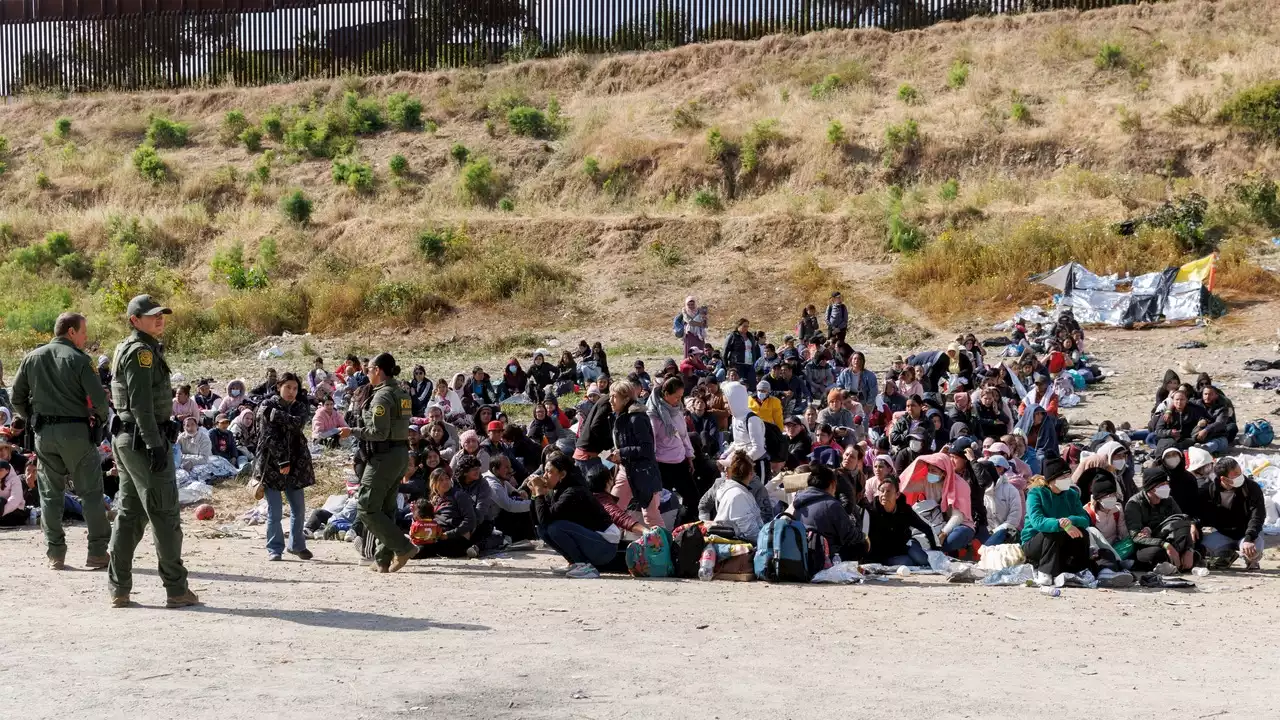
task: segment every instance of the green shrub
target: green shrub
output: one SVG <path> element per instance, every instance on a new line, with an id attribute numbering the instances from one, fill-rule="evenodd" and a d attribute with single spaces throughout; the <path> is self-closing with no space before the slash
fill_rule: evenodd
<path id="1" fill-rule="evenodd" d="M 443 265 L 458 261 L 464 256 L 469 248 L 469 244 L 465 236 L 449 228 L 435 230 L 425 230 L 420 233 L 417 239 L 416 246 L 419 254 L 428 261 L 437 265 Z"/>
<path id="2" fill-rule="evenodd" d="M 428 289 L 426 285 L 420 283 L 383 281 L 376 284 L 366 293 L 363 301 L 364 309 L 375 315 L 397 318 L 409 322 L 416 322 L 426 315 L 436 315 L 447 311 L 452 308 L 446 299 Z"/>
<path id="3" fill-rule="evenodd" d="M 255 126 L 250 126 L 241 131 L 238 138 L 249 153 L 256 153 L 260 151 L 263 145 L 261 145 L 263 136 L 262 130 Z"/>
<path id="4" fill-rule="evenodd" d="M 256 266 L 246 268 L 244 259 L 242 243 L 237 241 L 229 248 L 216 250 L 211 263 L 211 279 L 224 282 L 232 290 L 254 290 L 266 288 L 269 283 L 266 271 Z"/>
<path id="5" fill-rule="evenodd" d="M 958 90 L 966 85 L 970 70 L 970 64 L 961 60 L 955 60 L 949 69 L 947 76 L 947 85 L 954 90 Z"/>
<path id="6" fill-rule="evenodd" d="M 412 130 L 420 128 L 423 124 L 421 115 L 423 108 L 421 101 L 415 98 L 411 98 L 407 93 L 394 93 L 388 97 L 387 106 L 387 115 L 392 125 L 401 130 Z"/>
<path id="7" fill-rule="evenodd" d="M 54 122 L 54 133 L 58 138 L 66 140 L 69 137 L 72 125 L 72 120 L 66 116 L 57 118 Z"/>
<path id="8" fill-rule="evenodd" d="M 719 195 L 714 191 L 706 188 L 696 191 L 693 197 L 693 201 L 696 206 L 702 209 L 712 212 L 717 212 L 723 209 L 723 205 Z"/>
<path id="9" fill-rule="evenodd" d="M 154 147 L 148 144 L 144 144 L 136 148 L 132 155 L 132 163 L 141 176 L 155 183 L 159 183 L 165 180 L 168 175 L 168 167 Z"/>
<path id="10" fill-rule="evenodd" d="M 262 130 L 270 137 L 277 141 L 283 140 L 284 136 L 284 129 L 282 113 L 278 108 L 273 108 L 264 113 L 261 123 Z"/>
<path id="11" fill-rule="evenodd" d="M 1095 57 L 1095 67 L 1100 70 L 1107 70 L 1121 67 L 1124 63 L 1124 58 L 1122 48 L 1118 44 L 1108 43 L 1104 43 L 1100 47 Z"/>
<path id="12" fill-rule="evenodd" d="M 168 148 L 185 146 L 188 140 L 189 126 L 185 123 L 171 121 L 165 118 L 151 115 L 145 137 L 148 144 L 158 148 Z"/>
<path id="13" fill-rule="evenodd" d="M 488 158 L 482 157 L 469 161 L 462 169 L 461 187 L 464 198 L 467 202 L 491 206 L 495 203 L 501 193 L 501 181 Z"/>
<path id="14" fill-rule="evenodd" d="M 9 151 L 9 142 L 6 136 L 0 135 L 0 157 L 6 156 Z"/>
<path id="15" fill-rule="evenodd" d="M 702 103 L 695 99 L 690 99 L 677 106 L 672 113 L 671 124 L 675 130 L 697 130 L 702 128 L 704 124 L 701 118 L 703 110 Z"/>
<path id="16" fill-rule="evenodd" d="M 1116 109 L 1119 116 L 1119 126 L 1121 130 L 1127 133 L 1132 134 L 1139 132 L 1143 129 L 1143 123 L 1141 113 L 1137 111 L 1128 109 L 1126 106 L 1121 105 Z"/>
<path id="17" fill-rule="evenodd" d="M 7 171 L 8 166 L 4 161 L 0 161 L 0 177 Z"/>
<path id="18" fill-rule="evenodd" d="M 300 190 L 296 190 L 282 197 L 280 204 L 282 211 L 287 218 L 296 224 L 305 225 L 309 222 L 313 208 L 313 202 Z"/>
<path id="19" fill-rule="evenodd" d="M 943 182 L 939 190 L 939 198 L 945 202 L 949 203 L 954 201 L 958 198 L 959 190 L 959 185 L 958 180 L 952 178 Z"/>
<path id="20" fill-rule="evenodd" d="M 707 140 L 707 144 L 710 155 L 715 161 L 724 161 L 737 152 L 737 146 L 726 139 L 718 128 L 714 127 L 708 131 Z"/>
<path id="21" fill-rule="evenodd" d="M 1210 111 L 1211 106 L 1207 96 L 1200 94 L 1190 94 L 1182 101 L 1170 107 L 1165 116 L 1171 124 L 1177 127 L 1187 127 L 1201 124 Z"/>
<path id="22" fill-rule="evenodd" d="M 231 110 L 225 114 L 220 127 L 220 138 L 222 143 L 229 146 L 235 144 L 240 138 L 242 133 L 251 126 L 242 110 Z"/>
<path id="23" fill-rule="evenodd" d="M 899 100 L 904 103 L 911 105 L 917 104 L 920 99 L 920 95 L 917 89 L 910 85 L 904 83 L 899 88 L 897 94 Z"/>
<path id="24" fill-rule="evenodd" d="M 36 187 L 42 190 L 48 189 L 52 187 L 52 182 L 46 173 L 42 171 L 38 171 L 35 177 L 35 181 Z"/>
<path id="25" fill-rule="evenodd" d="M 67 233 L 58 231 L 48 233 L 42 241 L 33 245 L 15 250 L 11 255 L 11 260 L 17 265 L 28 272 L 37 273 L 50 265 L 59 263 L 63 258 L 76 253 Z"/>
<path id="26" fill-rule="evenodd" d="M 1234 183 L 1228 188 L 1235 197 L 1249 212 L 1254 221 L 1270 229 L 1280 228 L 1280 189 L 1275 181 L 1259 173 L 1250 173 L 1238 183 Z"/>
<path id="27" fill-rule="evenodd" d="M 400 154 L 396 154 L 391 157 L 388 162 L 389 170 L 393 176 L 402 177 L 408 173 L 409 167 L 408 162 L 404 155 Z"/>
<path id="28" fill-rule="evenodd" d="M 467 147 L 458 142 L 452 145 L 450 151 L 450 155 L 457 165 L 462 166 L 466 164 L 470 157 L 470 152 Z"/>
<path id="29" fill-rule="evenodd" d="M 57 267 L 73 280 L 81 282 L 91 279 L 94 271 L 93 263 L 80 252 L 71 252 L 57 259 Z"/>
<path id="30" fill-rule="evenodd" d="M 754 123 L 751 129 L 744 138 L 741 145 L 741 172 L 748 174 L 753 172 L 759 165 L 762 155 L 768 147 L 783 138 L 778 129 L 779 123 L 776 119 L 766 119 Z"/>
<path id="31" fill-rule="evenodd" d="M 598 159 L 593 156 L 587 156 L 583 162 L 583 172 L 586 177 L 593 181 L 597 180 L 600 174 L 600 167 Z"/>
<path id="32" fill-rule="evenodd" d="M 902 207 L 900 201 L 892 201 L 887 220 L 887 247 L 890 251 L 900 253 L 914 253 L 924 246 L 927 237 L 923 231 L 902 216 Z"/>
<path id="33" fill-rule="evenodd" d="M 893 164 L 906 157 L 916 149 L 920 142 L 920 135 L 917 122 L 913 119 L 907 119 L 901 123 L 889 125 L 886 129 L 885 138 L 886 143 L 885 147 L 884 160 L 886 164 Z"/>
<path id="34" fill-rule="evenodd" d="M 275 158 L 275 152 L 272 150 L 268 150 L 255 162 L 254 171 L 254 175 L 257 182 L 264 183 L 270 179 L 272 164 Z"/>
<path id="35" fill-rule="evenodd" d="M 504 212 L 513 212 L 515 209 L 515 201 L 509 197 L 502 197 L 498 203 L 498 208 Z"/>
<path id="36" fill-rule="evenodd" d="M 538 138 L 547 138 L 551 136 L 551 127 L 543 111 L 527 106 L 520 106 L 511 109 L 507 114 L 507 123 L 514 134 L 522 136 Z"/>
<path id="37" fill-rule="evenodd" d="M 274 237 L 266 236 L 259 241 L 257 256 L 258 263 L 266 273 L 270 273 L 278 268 L 279 260 L 279 255 L 278 244 Z"/>
<path id="38" fill-rule="evenodd" d="M 665 243 L 659 240 L 654 240 L 646 247 L 646 251 L 649 257 L 653 259 L 660 267 L 667 268 L 675 267 L 683 263 L 685 259 L 681 250 L 678 246 Z"/>
<path id="39" fill-rule="evenodd" d="M 367 192 L 373 188 L 374 178 L 372 167 L 367 163 L 363 163 L 354 158 L 346 157 L 335 159 L 332 164 L 332 176 L 335 183 L 347 185 L 350 189 L 360 192 Z"/>
<path id="40" fill-rule="evenodd" d="M 1015 100 L 1011 103 L 1010 110 L 1010 117 L 1014 122 L 1023 123 L 1029 123 L 1031 119 L 1030 111 L 1024 102 Z"/>
<path id="41" fill-rule="evenodd" d="M 352 153 L 355 147 L 355 139 L 341 117 L 332 117 L 328 116 L 318 119 L 309 115 L 298 119 L 284 135 L 285 146 L 293 151 L 304 152 L 315 158 L 333 158 Z"/>
<path id="42" fill-rule="evenodd" d="M 842 87 L 843 83 L 841 76 L 837 74 L 833 73 L 827 75 L 821 80 L 810 87 L 810 94 L 813 99 L 823 99 L 828 97 L 837 91 Z"/>
<path id="43" fill-rule="evenodd" d="M 342 106 L 347 118 L 349 131 L 357 135 L 369 134 L 386 128 L 381 106 L 375 98 L 361 98 L 358 92 L 347 92 L 344 96 Z"/>
<path id="44" fill-rule="evenodd" d="M 71 307 L 72 297 L 69 289 L 48 284 L 36 292 L 24 296 L 22 300 L 5 312 L 5 328 L 11 331 L 18 331 L 30 329 L 40 333 L 51 333 L 58 316 Z"/>
<path id="45" fill-rule="evenodd" d="M 846 133 L 841 123 L 833 120 L 829 124 L 827 128 L 826 135 L 827 142 L 834 146 L 841 146 L 845 144 L 846 140 Z"/>
<path id="46" fill-rule="evenodd" d="M 71 242 L 69 236 L 66 232 L 56 231 L 47 234 L 44 241 L 44 246 L 47 256 L 55 261 L 74 252 L 74 247 Z"/>
<path id="47" fill-rule="evenodd" d="M 1252 132 L 1265 139 L 1275 142 L 1280 141 L 1280 81 L 1273 81 L 1253 86 L 1237 93 L 1222 107 L 1218 114 L 1218 120 Z"/>

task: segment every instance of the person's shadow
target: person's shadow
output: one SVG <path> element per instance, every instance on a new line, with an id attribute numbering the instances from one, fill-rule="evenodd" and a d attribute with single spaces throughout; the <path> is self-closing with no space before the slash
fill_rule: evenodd
<path id="1" fill-rule="evenodd" d="M 277 619 L 308 626 L 334 629 L 357 630 L 377 632 L 416 632 L 429 630 L 488 631 L 493 629 L 489 626 L 460 623 L 437 623 L 424 618 L 400 617 L 367 612 L 350 611 L 334 609 L 304 610 L 262 609 L 212 607 L 206 605 L 189 608 L 189 612 L 227 615 L 235 617 Z"/>
<path id="2" fill-rule="evenodd" d="M 256 583 L 303 584 L 335 584 L 337 580 L 307 579 L 273 578 L 252 575 L 199 571 L 192 570 L 187 572 L 189 579 L 193 580 Z M 147 575 L 154 576 L 158 574 L 156 570 L 149 568 L 136 568 L 132 571 L 134 575 Z"/>

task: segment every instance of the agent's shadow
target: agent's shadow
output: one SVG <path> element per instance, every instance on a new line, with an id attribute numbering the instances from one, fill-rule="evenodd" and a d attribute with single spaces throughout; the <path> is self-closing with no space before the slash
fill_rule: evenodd
<path id="1" fill-rule="evenodd" d="M 227 615 L 242 618 L 265 618 L 282 620 L 312 627 L 379 632 L 416 632 L 428 630 L 483 631 L 492 630 L 489 626 L 460 623 L 437 623 L 424 618 L 400 617 L 367 612 L 350 611 L 334 609 L 299 610 L 259 609 L 199 606 L 190 608 L 189 612 Z"/>
<path id="2" fill-rule="evenodd" d="M 233 574 L 192 570 L 188 572 L 188 577 L 193 580 L 221 581 L 227 582 L 264 583 L 293 584 L 335 584 L 337 580 L 307 579 L 273 578 L 243 574 Z M 133 574 L 154 576 L 158 574 L 156 570 L 148 568 L 133 569 Z"/>

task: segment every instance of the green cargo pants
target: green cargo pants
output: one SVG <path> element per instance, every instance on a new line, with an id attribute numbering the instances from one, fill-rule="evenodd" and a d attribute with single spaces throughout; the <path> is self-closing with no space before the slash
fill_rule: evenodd
<path id="1" fill-rule="evenodd" d="M 188 591 L 187 572 L 181 560 L 182 536 L 175 474 L 172 453 L 166 453 L 166 468 L 155 474 L 150 469 L 150 457 L 146 451 L 133 449 L 131 435 L 121 434 L 112 439 L 120 483 L 117 499 L 117 514 L 111 538 L 111 556 L 108 571 L 109 588 L 113 597 L 128 594 L 132 589 L 132 570 L 134 554 L 149 521 L 152 529 L 159 574 L 169 597 L 181 596 Z"/>
<path id="2" fill-rule="evenodd" d="M 357 499 L 357 518 L 378 541 L 379 548 L 374 561 L 382 566 L 390 565 L 393 555 L 409 552 L 413 544 L 400 530 L 395 521 L 399 483 L 408 467 L 408 448 L 398 448 L 384 452 L 372 454 L 367 463 L 361 478 Z"/>
<path id="3" fill-rule="evenodd" d="M 102 461 L 96 446 L 90 442 L 88 425 L 79 423 L 61 423 L 43 427 L 36 435 L 35 446 L 38 459 L 37 483 L 41 501 L 41 522 L 47 546 L 47 554 L 50 558 L 65 559 L 67 550 L 63 526 L 64 496 L 70 484 L 81 501 L 88 534 L 88 557 L 100 557 L 106 554 L 111 531 L 104 503 L 102 472 Z"/>

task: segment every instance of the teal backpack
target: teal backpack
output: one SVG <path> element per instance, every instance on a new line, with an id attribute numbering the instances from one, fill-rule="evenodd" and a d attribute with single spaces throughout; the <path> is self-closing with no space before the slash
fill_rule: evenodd
<path id="1" fill-rule="evenodd" d="M 1267 420 L 1257 419 L 1246 424 L 1241 441 L 1241 445 L 1248 447 L 1264 447 L 1270 445 L 1274 439 L 1274 431 L 1271 425 Z"/>
<path id="2" fill-rule="evenodd" d="M 669 531 L 660 526 L 646 530 L 639 539 L 630 543 L 626 550 L 625 557 L 628 570 L 633 577 L 650 577 L 661 578 L 675 575 L 672 553 L 673 540 Z"/>

